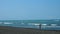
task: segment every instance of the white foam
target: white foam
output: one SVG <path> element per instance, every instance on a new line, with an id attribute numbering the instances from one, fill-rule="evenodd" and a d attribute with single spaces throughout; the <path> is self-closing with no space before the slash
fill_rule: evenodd
<path id="1" fill-rule="evenodd" d="M 57 26 L 57 24 L 51 24 L 51 26 Z"/>
<path id="2" fill-rule="evenodd" d="M 41 24 L 33 23 L 28 23 L 28 25 L 39 25 Z"/>
<path id="3" fill-rule="evenodd" d="M 33 24 L 36 25 L 41 25 L 39 24 Z"/>
<path id="4" fill-rule="evenodd" d="M 4 22 L 4 24 L 12 24 L 14 23 Z"/>
<path id="5" fill-rule="evenodd" d="M 48 24 L 43 24 L 41 25 L 46 26 Z"/>

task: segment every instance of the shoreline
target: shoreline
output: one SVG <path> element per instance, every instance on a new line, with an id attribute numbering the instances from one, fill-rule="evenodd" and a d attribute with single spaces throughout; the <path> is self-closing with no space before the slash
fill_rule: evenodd
<path id="1" fill-rule="evenodd" d="M 29 28 L 20 28 L 12 27 L 4 26 L 0 26 L 0 33 L 3 34 L 59 34 L 60 32 L 60 30 L 42 30 Z"/>

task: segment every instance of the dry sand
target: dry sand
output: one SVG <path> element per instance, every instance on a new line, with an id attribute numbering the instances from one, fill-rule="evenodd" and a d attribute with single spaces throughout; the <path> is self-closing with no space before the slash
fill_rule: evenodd
<path id="1" fill-rule="evenodd" d="M 60 31 L 53 31 L 41 30 L 28 28 L 22 28 L 10 27 L 0 26 L 0 34 L 60 34 Z"/>

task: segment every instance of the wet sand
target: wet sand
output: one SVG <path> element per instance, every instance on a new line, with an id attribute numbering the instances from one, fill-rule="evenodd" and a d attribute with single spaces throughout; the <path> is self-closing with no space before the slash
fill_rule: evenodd
<path id="1" fill-rule="evenodd" d="M 47 30 L 49 31 L 45 30 L 41 30 L 37 29 L 26 28 L 22 28 L 10 27 L 4 26 L 0 26 L 0 34 L 60 34 L 60 31 L 53 31 Z"/>

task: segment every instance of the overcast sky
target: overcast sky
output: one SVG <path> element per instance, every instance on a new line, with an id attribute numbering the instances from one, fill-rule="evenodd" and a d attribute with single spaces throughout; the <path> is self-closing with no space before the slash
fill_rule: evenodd
<path id="1" fill-rule="evenodd" d="M 37 19 L 60 19 L 60 0 L 0 0 L 0 20 L 31 20 L 34 19 L 32 20 Z"/>

